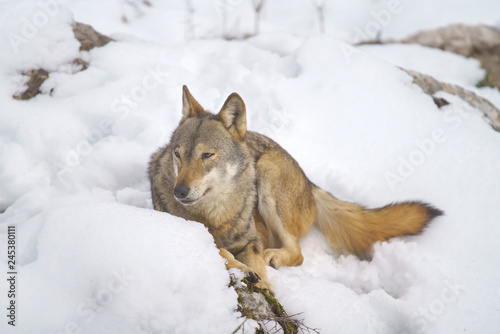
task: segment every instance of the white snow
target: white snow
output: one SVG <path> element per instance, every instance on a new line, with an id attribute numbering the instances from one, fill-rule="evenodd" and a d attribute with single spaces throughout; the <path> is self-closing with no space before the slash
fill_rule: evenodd
<path id="1" fill-rule="evenodd" d="M 24 332 L 39 333 L 63 332 L 69 329 L 97 334 L 106 328 L 122 333 L 155 332 L 212 333 L 231 332 L 240 322 L 232 311 L 235 305 L 236 292 L 227 288 L 228 277 L 213 245 L 213 240 L 200 225 L 174 219 L 154 211 L 102 201 L 95 201 L 95 193 L 93 197 L 79 196 L 73 200 L 78 203 L 48 210 L 25 222 L 39 228 L 38 240 L 26 246 L 25 253 L 32 258 L 25 262 L 20 272 L 19 294 L 20 320 L 19 328 Z M 220 323 L 218 328 L 205 328 L 209 322 Z M 21 239 L 24 234 L 22 229 L 18 233 Z"/>
<path id="2" fill-rule="evenodd" d="M 460 85 L 473 87 L 484 78 L 486 74 L 479 61 L 473 58 L 465 58 L 457 54 L 437 49 L 430 48 L 418 45 L 402 44 L 388 44 L 384 45 L 366 45 L 360 46 L 360 49 L 403 68 L 416 71 L 427 74 L 441 81 Z"/>
<path id="3" fill-rule="evenodd" d="M 236 312 L 237 294 L 228 286 L 229 276 L 210 235 L 202 225 L 152 210 L 147 169 L 149 157 L 159 146 L 166 144 L 181 115 L 181 88 L 184 83 L 203 106 L 216 112 L 230 93 L 236 90 L 246 102 L 249 128 L 272 137 L 295 157 L 313 182 L 339 197 L 374 208 L 395 201 L 416 199 L 428 201 L 446 212 L 420 236 L 398 238 L 376 246 L 372 262 L 360 261 L 353 256 L 335 256 L 320 232 L 314 228 L 300 241 L 306 261 L 299 267 L 267 268 L 277 296 L 288 311 L 322 333 L 495 333 L 500 327 L 500 231 L 498 205 L 500 198 L 500 134 L 491 128 L 480 112 L 456 97 L 442 94 L 451 104 L 440 109 L 395 65 L 414 69 L 471 89 L 485 75 L 478 62 L 440 51 L 417 46 L 390 45 L 355 48 L 348 45 L 377 22 L 383 37 L 404 37 L 420 30 L 455 22 L 479 22 L 498 25 L 498 1 L 419 1 L 326 1 L 326 35 L 319 35 L 317 14 L 311 2 L 266 1 L 259 36 L 229 42 L 220 38 L 223 32 L 241 36 L 253 32 L 253 15 L 249 1 L 194 1 L 194 36 L 187 36 L 185 3 L 151 1 L 151 7 L 137 0 L 134 6 L 121 1 L 0 1 L 0 261 L 3 275 L 0 281 L 1 333 L 232 333 L 243 321 Z M 73 18 L 115 38 L 115 42 L 89 52 L 79 52 L 70 27 Z M 17 245 L 16 327 L 8 325 L 8 226 L 15 226 Z M 26 81 L 21 72 L 40 67 L 53 71 L 37 97 L 28 101 L 13 100 L 12 95 L 21 92 Z M 473 89 L 500 105 L 498 89 Z M 71 60 L 79 56 L 89 62 L 89 69 L 78 73 Z M 245 333 L 252 333 L 256 323 L 246 322 Z M 221 25 L 224 7 L 228 16 L 226 30 Z"/>

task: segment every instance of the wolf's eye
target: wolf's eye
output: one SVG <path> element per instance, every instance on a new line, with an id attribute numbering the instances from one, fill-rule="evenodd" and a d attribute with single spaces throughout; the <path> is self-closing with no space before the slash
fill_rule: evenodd
<path id="1" fill-rule="evenodd" d="M 175 157 L 180 158 L 180 153 L 176 151 L 174 153 Z"/>
<path id="2" fill-rule="evenodd" d="M 203 153 L 201 156 L 203 160 L 207 159 L 213 156 L 215 154 L 211 153 Z"/>

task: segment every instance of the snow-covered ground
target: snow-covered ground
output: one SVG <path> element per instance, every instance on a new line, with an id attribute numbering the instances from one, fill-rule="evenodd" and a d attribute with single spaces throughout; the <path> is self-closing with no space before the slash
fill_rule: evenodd
<path id="1" fill-rule="evenodd" d="M 314 229 L 300 242 L 306 259 L 300 267 L 267 268 L 277 296 L 288 311 L 323 333 L 496 333 L 500 328 L 500 211 L 500 134 L 492 130 L 480 113 L 455 96 L 445 96 L 452 103 L 440 109 L 396 65 L 421 71 L 490 96 L 493 103 L 500 105 L 500 92 L 496 89 L 472 87 L 485 75 L 478 62 L 442 51 L 409 45 L 365 46 L 355 49 L 346 44 L 368 37 L 405 37 L 421 29 L 459 22 L 500 25 L 500 5 L 497 0 L 467 1 L 325 1 L 326 35 L 319 35 L 318 17 L 312 1 L 266 1 L 258 36 L 243 40 L 221 40 L 221 34 L 240 36 L 254 31 L 251 1 L 195 1 L 191 19 L 182 0 L 175 4 L 153 0 L 151 7 L 137 0 L 134 7 L 124 1 L 54 0 L 50 1 L 0 1 L 0 193 L 1 333 L 232 333 L 243 321 L 235 311 L 237 298 L 210 234 L 199 224 L 153 211 L 146 172 L 149 156 L 166 142 L 180 119 L 181 87 L 185 83 L 203 106 L 216 112 L 230 93 L 236 90 L 246 102 L 249 128 L 274 138 L 296 158 L 312 181 L 341 198 L 372 207 L 407 199 L 424 199 L 447 212 L 435 221 L 421 236 L 399 238 L 376 246 L 372 262 L 360 261 L 352 256 L 336 257 L 319 231 Z M 79 52 L 69 24 L 74 20 L 88 23 L 117 41 L 89 52 Z M 26 81 L 21 72 L 40 67 L 52 72 L 38 96 L 28 101 L 13 100 Z M 16 226 L 16 266 L 11 270 L 8 266 L 9 226 Z M 78 73 L 71 61 L 78 56 L 91 63 L 88 69 Z M 15 327 L 8 324 L 10 301 L 16 301 Z M 17 271 L 14 297 L 9 297 L 11 271 Z M 254 324 L 246 322 L 245 333 L 251 333 Z"/>

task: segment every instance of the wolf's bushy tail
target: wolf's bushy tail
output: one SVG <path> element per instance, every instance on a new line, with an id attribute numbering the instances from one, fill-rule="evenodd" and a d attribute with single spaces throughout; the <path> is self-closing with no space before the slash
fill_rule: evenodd
<path id="1" fill-rule="evenodd" d="M 317 208 L 317 215 L 316 222 L 334 250 L 339 253 L 351 253 L 361 258 L 369 258 L 371 247 L 376 241 L 384 241 L 392 237 L 419 234 L 433 218 L 444 213 L 440 210 L 435 208 L 428 204 L 420 202 L 404 202 L 391 204 L 377 209 L 366 209 L 357 204 L 341 201 L 329 193 L 317 187 L 313 187 L 313 195 Z"/>

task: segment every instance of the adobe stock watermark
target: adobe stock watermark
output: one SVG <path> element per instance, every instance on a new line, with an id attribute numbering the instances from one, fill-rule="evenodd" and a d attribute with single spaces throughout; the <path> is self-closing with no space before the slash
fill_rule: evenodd
<path id="1" fill-rule="evenodd" d="M 404 8 L 401 0 L 392 0 L 387 3 L 386 8 L 370 11 L 371 20 L 367 21 L 362 27 L 358 26 L 355 28 L 352 38 L 353 44 L 357 44 L 364 41 L 368 41 L 379 40 L 382 30 L 391 24 L 393 18 L 403 12 Z M 343 42 L 339 44 L 339 45 L 345 58 L 349 64 L 352 62 L 352 57 L 360 53 L 360 50 L 347 43 Z"/>
<path id="2" fill-rule="evenodd" d="M 80 165 L 82 158 L 90 156 L 94 149 L 94 145 L 101 140 L 115 132 L 115 120 L 119 119 L 123 120 L 129 117 L 132 110 L 136 109 L 147 97 L 149 92 L 154 90 L 166 84 L 169 76 L 169 72 L 162 70 L 158 64 L 154 67 L 150 67 L 146 69 L 147 74 L 142 78 L 141 82 L 136 85 L 128 92 L 113 100 L 110 106 L 111 116 L 102 118 L 96 127 L 90 130 L 84 130 L 83 134 L 85 138 L 78 142 L 66 155 L 65 162 L 65 166 L 72 168 Z"/>
<path id="3" fill-rule="evenodd" d="M 24 44 L 28 43 L 32 39 L 38 34 L 40 30 L 47 26 L 51 18 L 54 18 L 59 12 L 62 6 L 68 3 L 70 0 L 38 0 L 39 9 L 34 14 L 29 17 L 23 17 L 22 20 L 23 24 L 19 32 L 9 32 L 7 37 L 11 46 L 16 54 L 20 51 L 19 47 Z"/>
<path id="4" fill-rule="evenodd" d="M 238 7 L 240 6 L 243 0 L 214 0 L 213 5 L 219 17 L 222 17 L 228 13 L 233 11 Z"/>
<path id="5" fill-rule="evenodd" d="M 384 175 L 387 184 L 393 189 L 399 184 L 403 183 L 416 172 L 417 168 L 423 165 L 436 151 L 439 145 L 444 143 L 449 139 L 444 129 L 440 128 L 436 128 L 431 131 L 431 135 L 427 138 L 414 140 L 415 147 L 412 151 L 405 155 L 400 155 L 398 158 L 398 165 L 395 171 L 386 171 Z M 464 119 L 470 118 L 470 114 L 459 107 L 450 105 L 448 110 L 443 113 L 443 119 L 445 123 L 449 124 L 451 129 L 456 129 L 463 123 Z"/>
<path id="6" fill-rule="evenodd" d="M 64 334 L 77 333 L 81 332 L 83 326 L 92 322 L 100 312 L 102 312 L 111 306 L 113 302 L 115 302 L 117 296 L 123 292 L 135 278 L 128 273 L 123 268 L 120 272 L 116 271 L 112 271 L 110 276 L 103 287 L 86 300 L 77 305 L 76 312 L 77 318 L 67 322 L 62 330 L 51 334 Z"/>
<path id="7" fill-rule="evenodd" d="M 366 22 L 363 28 L 357 27 L 354 30 L 353 42 L 356 44 L 364 41 L 368 41 L 375 40 L 379 39 L 381 33 L 383 29 L 390 25 L 394 17 L 402 13 L 404 8 L 400 0 L 392 0 L 387 3 L 386 9 L 374 10 L 369 13 L 373 20 Z"/>
<path id="8" fill-rule="evenodd" d="M 236 19 L 237 18 L 233 18 L 229 19 L 229 14 L 233 12 L 236 8 L 240 6 L 243 0 L 214 0 L 213 5 L 215 10 L 221 20 L 222 36 L 227 39 L 231 39 L 235 37 L 233 29 L 229 28 L 230 24 L 234 24 Z"/>
<path id="9" fill-rule="evenodd" d="M 269 117 L 268 122 L 263 126 L 265 126 L 261 131 L 266 132 L 270 135 L 274 135 L 281 130 L 287 127 L 292 123 L 293 115 L 282 108 L 276 109 L 271 108 L 266 111 L 266 116 Z"/>
<path id="10" fill-rule="evenodd" d="M 438 296 L 412 314 L 410 318 L 411 327 L 410 331 L 404 331 L 400 334 L 419 333 L 425 333 L 428 325 L 436 321 L 441 316 L 442 316 L 450 305 L 458 302 L 459 298 L 466 290 L 456 282 L 450 280 L 446 280 L 443 287 Z"/>

